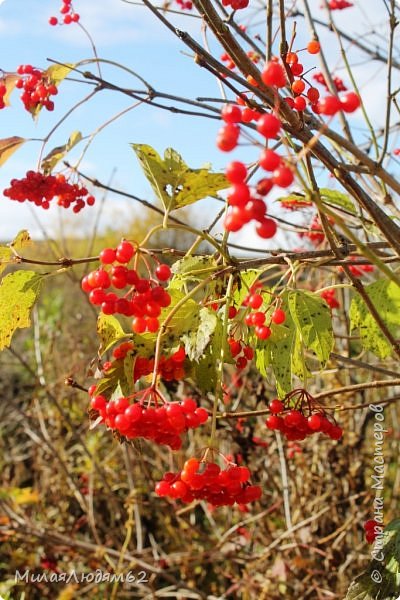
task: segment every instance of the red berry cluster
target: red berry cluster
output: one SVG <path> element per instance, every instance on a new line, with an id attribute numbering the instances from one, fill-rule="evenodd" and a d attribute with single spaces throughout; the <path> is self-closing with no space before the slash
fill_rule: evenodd
<path id="1" fill-rule="evenodd" d="M 342 10 L 354 6 L 353 3 L 349 2 L 346 0 L 329 0 L 328 3 L 328 7 L 332 10 Z"/>
<path id="2" fill-rule="evenodd" d="M 18 66 L 17 73 L 21 76 L 16 82 L 15 87 L 22 90 L 21 99 L 27 111 L 32 112 L 39 108 L 43 107 L 50 111 L 54 111 L 54 102 L 49 98 L 58 94 L 58 88 L 47 75 L 46 72 L 33 67 L 31 64 Z"/>
<path id="3" fill-rule="evenodd" d="M 66 25 L 73 23 L 77 23 L 80 19 L 80 15 L 74 12 L 72 4 L 72 0 L 64 0 L 59 11 L 61 16 L 61 17 L 57 18 L 56 16 L 51 16 L 49 19 L 49 25 L 55 26 L 62 23 Z"/>
<path id="4" fill-rule="evenodd" d="M 72 209 L 74 213 L 79 213 L 86 205 L 91 206 L 95 203 L 95 198 L 90 194 L 86 188 L 77 183 L 73 184 L 69 183 L 63 174 L 52 175 L 50 174 L 46 175 L 39 172 L 32 171 L 28 171 L 23 179 L 12 179 L 9 187 L 3 191 L 3 195 L 8 198 L 20 202 L 29 201 L 45 209 L 49 209 L 51 201 L 56 198 L 58 207 L 69 208 L 73 205 Z"/>
<path id="5" fill-rule="evenodd" d="M 372 519 L 370 519 L 365 522 L 363 526 L 365 533 L 365 537 L 367 542 L 370 544 L 374 543 L 375 540 L 377 536 L 383 529 L 383 525 L 379 524 L 376 520 Z"/>
<path id="6" fill-rule="evenodd" d="M 166 473 L 161 481 L 156 484 L 155 491 L 158 496 L 179 499 L 188 504 L 194 500 L 205 500 L 213 506 L 231 506 L 235 504 L 246 504 L 259 499 L 262 494 L 260 486 L 249 485 L 250 473 L 248 468 L 243 466 L 231 465 L 222 470 L 217 463 L 200 461 L 195 458 L 190 458 L 185 463 L 182 471 L 175 473 Z"/>
<path id="7" fill-rule="evenodd" d="M 99 413 L 101 420 L 108 427 L 115 430 L 128 439 L 141 438 L 152 440 L 158 444 L 168 445 L 171 449 L 176 450 L 180 449 L 182 445 L 181 434 L 190 429 L 196 428 L 207 421 L 208 413 L 206 409 L 197 406 L 196 402 L 191 398 L 186 398 L 180 402 L 165 402 L 161 395 L 151 388 L 139 392 L 131 397 L 121 397 L 116 400 L 107 401 L 105 397 L 100 394 L 91 398 L 91 408 Z M 139 401 L 132 402 L 129 401 L 139 394 Z M 162 404 L 158 403 L 161 398 Z"/>
<path id="8" fill-rule="evenodd" d="M 190 10 L 193 8 L 193 4 L 191 0 L 176 0 L 176 2 L 182 10 Z"/>
<path id="9" fill-rule="evenodd" d="M 333 95 L 329 95 L 323 98 L 317 103 L 315 112 L 328 116 L 333 116 L 340 111 L 347 113 L 352 113 L 360 107 L 361 103 L 359 96 L 354 92 L 347 92 L 339 98 Z"/>
<path id="10" fill-rule="evenodd" d="M 155 270 L 155 275 L 158 281 L 154 279 L 141 278 L 136 269 L 126 267 L 136 253 L 136 247 L 128 241 L 122 240 L 117 248 L 105 248 L 100 254 L 101 267 L 93 271 L 83 278 L 81 286 L 84 291 L 89 294 L 89 299 L 92 304 L 100 306 L 103 314 L 121 314 L 129 317 L 133 317 L 132 326 L 134 333 L 141 334 L 147 331 L 156 332 L 159 328 L 159 319 L 162 309 L 170 305 L 171 301 L 170 295 L 158 282 L 167 281 L 171 275 L 171 268 L 165 264 L 158 264 Z M 106 292 L 111 286 L 118 290 L 124 290 L 123 295 L 119 296 L 114 292 Z"/>
<path id="11" fill-rule="evenodd" d="M 254 332 L 257 338 L 261 340 L 266 340 L 272 335 L 271 327 L 271 323 L 278 325 L 280 325 L 284 323 L 286 319 L 286 312 L 279 307 L 274 309 L 269 318 L 268 324 L 266 324 L 267 316 L 266 312 L 257 309 L 260 309 L 264 302 L 262 295 L 257 292 L 252 291 L 244 298 L 243 305 L 252 309 L 245 317 L 245 323 L 250 327 L 254 327 Z M 269 306 L 267 310 L 271 308 Z"/>
<path id="12" fill-rule="evenodd" d="M 337 299 L 335 295 L 335 289 L 327 289 L 322 292 L 321 293 L 320 295 L 325 301 L 331 309 L 338 308 L 340 308 L 340 303 Z"/>
<path id="13" fill-rule="evenodd" d="M 371 264 L 362 264 L 358 265 L 349 265 L 348 267 L 351 273 L 356 277 L 360 277 L 365 273 L 374 271 L 374 266 Z M 348 258 L 354 261 L 359 260 L 361 260 L 360 257 L 355 256 L 351 256 Z M 339 266 L 338 269 L 339 271 L 343 271 L 343 267 Z"/>
<path id="14" fill-rule="evenodd" d="M 339 440 L 343 434 L 342 428 L 338 426 L 332 416 L 328 416 L 323 407 L 317 406 L 315 401 L 309 393 L 305 390 L 294 390 L 285 396 L 284 400 L 275 399 L 270 402 L 269 407 L 272 414 L 266 419 L 266 424 L 269 429 L 279 431 L 290 441 L 303 440 L 307 437 L 315 433 L 322 432 L 333 440 Z"/>
<path id="15" fill-rule="evenodd" d="M 244 369 L 247 365 L 248 361 L 252 360 L 254 356 L 254 350 L 243 341 L 232 338 L 228 338 L 227 342 L 228 342 L 230 350 L 231 356 L 236 359 L 236 368 L 240 370 Z"/>
<path id="16" fill-rule="evenodd" d="M 185 376 L 184 364 L 186 357 L 186 355 L 183 347 L 180 348 L 168 358 L 161 354 L 158 365 L 158 371 L 162 379 L 166 381 L 177 381 L 182 380 Z M 135 361 L 134 366 L 134 380 L 135 382 L 140 378 L 148 375 L 153 372 L 155 363 L 154 358 L 150 359 L 138 356 Z"/>
<path id="17" fill-rule="evenodd" d="M 332 77 L 333 83 L 335 87 L 338 92 L 347 91 L 347 88 L 341 78 L 337 76 L 333 76 L 335 77 Z M 328 90 L 329 88 L 324 76 L 323 73 L 319 72 L 313 75 L 313 79 L 318 83 L 322 85 Z"/>
<path id="18" fill-rule="evenodd" d="M 246 8 L 249 4 L 249 0 L 222 0 L 222 5 L 226 7 L 230 5 L 233 10 L 237 10 Z"/>
<path id="19" fill-rule="evenodd" d="M 309 86 L 306 92 L 306 84 L 308 83 L 302 76 L 304 69 L 303 64 L 299 62 L 298 52 L 292 52 L 286 53 L 285 61 L 289 68 L 293 79 L 290 87 L 294 97 L 286 97 L 285 100 L 289 106 L 299 112 L 303 112 L 309 103 L 314 111 L 317 102 L 320 96 L 319 91 L 315 87 Z M 306 48 L 310 54 L 317 54 L 320 50 L 320 43 L 316 40 L 311 40 Z M 298 80 L 294 78 L 298 76 Z"/>
<path id="20" fill-rule="evenodd" d="M 304 237 L 308 238 L 313 245 L 317 248 L 325 239 L 325 235 L 322 228 L 318 215 L 315 215 L 312 220 L 309 227 L 309 231 L 298 233 L 299 237 L 303 238 Z"/>

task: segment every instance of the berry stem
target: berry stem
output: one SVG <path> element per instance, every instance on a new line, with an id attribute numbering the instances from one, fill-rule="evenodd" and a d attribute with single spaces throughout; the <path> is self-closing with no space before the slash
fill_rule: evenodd
<path id="1" fill-rule="evenodd" d="M 224 309 L 222 329 L 222 335 L 221 337 L 222 341 L 219 360 L 217 363 L 216 372 L 216 383 L 212 413 L 212 423 L 209 444 L 210 447 L 214 447 L 215 443 L 215 439 L 217 422 L 217 410 L 219 401 L 222 400 L 223 394 L 223 372 L 225 353 L 225 340 L 227 337 L 229 318 L 229 309 L 231 302 L 231 297 L 234 280 L 233 274 L 231 274 L 228 281 L 225 299 L 226 301 Z"/>

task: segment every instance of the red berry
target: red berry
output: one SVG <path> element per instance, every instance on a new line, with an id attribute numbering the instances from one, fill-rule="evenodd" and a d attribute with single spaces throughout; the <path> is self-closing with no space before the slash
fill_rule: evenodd
<path id="1" fill-rule="evenodd" d="M 286 86 L 286 74 L 284 68 L 278 63 L 274 61 L 269 61 L 265 66 L 263 71 L 261 75 L 262 80 L 266 85 L 280 88 Z"/>
<path id="2" fill-rule="evenodd" d="M 284 403 L 278 399 L 273 399 L 269 404 L 269 410 L 274 414 L 278 414 L 284 411 Z"/>
<path id="3" fill-rule="evenodd" d="M 171 271 L 170 267 L 166 264 L 160 264 L 156 269 L 155 273 L 157 278 L 161 281 L 167 281 L 171 276 Z"/>
<path id="4" fill-rule="evenodd" d="M 281 159 L 279 154 L 270 149 L 264 149 L 261 153 L 259 160 L 260 166 L 267 171 L 273 171 L 280 165 Z"/>
<path id="5" fill-rule="evenodd" d="M 273 219 L 269 218 L 265 218 L 257 225 L 256 230 L 257 233 L 261 238 L 266 239 L 272 238 L 275 234 L 277 230 L 277 224 Z"/>
<path id="6" fill-rule="evenodd" d="M 307 47 L 307 51 L 311 54 L 318 54 L 320 51 L 320 43 L 316 40 L 312 40 L 308 43 Z"/>
<path id="7" fill-rule="evenodd" d="M 279 308 L 277 308 L 272 314 L 271 319 L 273 323 L 278 324 L 278 325 L 283 323 L 286 319 L 286 315 L 285 311 Z"/>
<path id="8" fill-rule="evenodd" d="M 227 123 L 239 123 L 241 120 L 241 114 L 242 116 L 241 110 L 238 106 L 231 104 L 225 104 L 221 111 L 221 116 L 223 120 Z"/>
<path id="9" fill-rule="evenodd" d="M 340 97 L 340 103 L 341 107 L 344 112 L 349 113 L 353 112 L 360 107 L 361 103 L 359 96 L 354 92 L 349 92 Z"/>
<path id="10" fill-rule="evenodd" d="M 289 186 L 293 183 L 294 179 L 294 175 L 291 169 L 284 165 L 279 166 L 273 173 L 273 177 L 272 177 L 274 184 L 280 187 L 285 188 Z"/>
<path id="11" fill-rule="evenodd" d="M 232 161 L 227 165 L 226 170 L 226 176 L 228 180 L 232 183 L 243 183 L 247 176 L 247 169 L 243 162 L 236 161 Z"/>
<path id="12" fill-rule="evenodd" d="M 280 130 L 281 126 L 281 122 L 274 114 L 264 113 L 260 118 L 257 123 L 257 128 L 258 132 L 264 136 L 265 138 L 270 139 L 276 138 Z"/>

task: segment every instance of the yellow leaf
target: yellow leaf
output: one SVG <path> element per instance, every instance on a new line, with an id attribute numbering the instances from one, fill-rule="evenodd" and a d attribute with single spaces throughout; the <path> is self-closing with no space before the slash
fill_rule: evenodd
<path id="1" fill-rule="evenodd" d="M 18 253 L 25 246 L 30 243 L 31 239 L 28 230 L 23 230 L 18 233 L 15 239 L 11 243 L 6 246 L 0 246 L 0 273 L 2 273 L 9 263 L 13 262 L 13 258 L 14 254 L 13 250 Z"/>
<path id="2" fill-rule="evenodd" d="M 8 159 L 21 145 L 27 141 L 26 139 L 18 136 L 13 136 L 8 138 L 0 139 L 0 166 L 2 166 Z"/>

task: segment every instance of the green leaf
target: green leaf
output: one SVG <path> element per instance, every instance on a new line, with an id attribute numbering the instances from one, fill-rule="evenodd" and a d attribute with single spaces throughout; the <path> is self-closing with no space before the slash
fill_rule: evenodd
<path id="1" fill-rule="evenodd" d="M 374 546 L 372 555 L 375 557 L 370 563 L 366 570 L 351 583 L 344 600 L 377 600 L 397 600 L 400 593 L 400 519 L 395 519 L 386 527 L 384 531 L 378 533 Z"/>
<path id="2" fill-rule="evenodd" d="M 363 347 L 383 359 L 391 356 L 393 351 L 391 345 L 384 336 L 367 306 L 361 297 L 357 293 L 352 300 L 350 308 L 350 324 L 351 330 L 358 329 L 360 334 Z M 400 326 L 400 287 L 393 282 L 385 279 L 381 279 L 363 288 L 378 311 L 382 319 L 394 337 L 398 334 Z"/>
<path id="3" fill-rule="evenodd" d="M 17 235 L 15 239 L 11 243 L 6 246 L 0 246 L 0 273 L 2 273 L 9 264 L 16 261 L 12 259 L 15 255 L 14 251 L 18 253 L 22 248 L 29 244 L 31 240 L 29 232 L 26 230 L 21 230 Z"/>
<path id="4" fill-rule="evenodd" d="M 42 170 L 47 174 L 51 172 L 59 161 L 63 159 L 66 154 L 76 145 L 82 140 L 82 134 L 78 131 L 74 131 L 70 136 L 66 144 L 57 147 L 51 150 L 43 160 L 42 159 L 41 166 Z"/>
<path id="5" fill-rule="evenodd" d="M 114 343 L 123 338 L 128 336 L 129 334 L 125 333 L 118 320 L 113 316 L 100 313 L 97 320 L 97 332 L 101 340 L 101 344 L 99 350 L 100 355 L 102 355 L 114 345 Z"/>
<path id="6" fill-rule="evenodd" d="M 323 368 L 328 360 L 334 344 L 331 313 L 325 301 L 318 295 L 305 291 L 295 290 L 288 293 L 288 305 L 291 316 L 298 330 L 303 343 L 306 348 L 313 351 L 321 364 Z"/>
<path id="7" fill-rule="evenodd" d="M 286 208 L 292 209 L 305 208 L 312 206 L 313 204 L 309 196 L 299 193 L 294 192 L 287 196 L 283 197 L 279 197 L 277 200 Z"/>
<path id="8" fill-rule="evenodd" d="M 12 136 L 12 137 L 0 139 L 0 166 L 2 166 L 18 148 L 24 144 L 27 140 L 18 136 Z"/>
<path id="9" fill-rule="evenodd" d="M 198 362 L 193 363 L 194 377 L 195 383 L 203 393 L 206 393 L 215 391 L 216 383 L 216 367 L 221 355 L 222 346 L 224 343 L 225 362 L 228 362 L 228 358 L 230 354 L 228 344 L 226 339 L 223 335 L 223 325 L 221 319 L 217 318 L 216 325 L 210 342 L 205 352 Z"/>
<path id="10" fill-rule="evenodd" d="M 353 203 L 348 195 L 339 191 L 335 190 L 331 190 L 326 188 L 322 188 L 319 190 L 322 201 L 328 204 L 334 205 L 344 209 L 352 214 L 356 214 L 356 210 Z"/>
<path id="11" fill-rule="evenodd" d="M 10 346 L 11 340 L 14 333 L 18 328 L 30 327 L 30 312 L 38 297 L 42 283 L 43 277 L 32 271 L 21 270 L 9 274 L 4 277 L 0 285 L 0 350 Z"/>
<path id="12" fill-rule="evenodd" d="M 260 373 L 266 378 L 268 374 L 267 369 L 271 367 L 276 383 L 277 393 L 280 398 L 284 397 L 292 388 L 292 378 L 294 372 L 293 361 L 297 339 L 297 329 L 288 309 L 287 292 L 281 295 L 282 302 L 281 307 L 286 313 L 285 325 L 276 326 L 272 325 L 272 335 L 268 340 L 257 343 L 256 352 L 256 366 Z M 298 364 L 302 357 L 302 353 L 297 356 L 295 361 L 296 369 L 299 370 Z"/>
<path id="13" fill-rule="evenodd" d="M 179 154 L 171 148 L 166 149 L 163 160 L 151 146 L 143 144 L 130 144 L 137 156 L 145 175 L 149 181 L 155 193 L 162 203 L 166 212 L 189 205 L 199 200 L 213 195 L 220 190 L 230 186 L 224 174 L 212 173 L 208 168 L 190 169 Z"/>
<path id="14" fill-rule="evenodd" d="M 171 280 L 168 287 L 169 290 L 173 289 L 182 290 L 185 284 L 195 284 L 206 279 L 215 270 L 219 268 L 212 256 L 187 256 L 177 261 L 176 261 L 172 267 L 172 271 L 174 275 Z"/>
<path id="15" fill-rule="evenodd" d="M 217 317 L 214 311 L 204 307 L 199 312 L 197 322 L 192 322 L 191 330 L 183 335 L 181 339 L 185 346 L 185 350 L 186 354 L 191 361 L 198 361 L 203 354 L 210 340 L 212 334 L 215 330 L 217 323 Z"/>
<path id="16" fill-rule="evenodd" d="M 263 271 L 255 269 L 249 269 L 240 273 L 240 277 L 238 281 L 237 286 L 233 294 L 233 302 L 236 307 L 240 307 L 242 305 L 243 301 L 249 292 L 249 290 L 253 284 L 257 281 Z"/>

